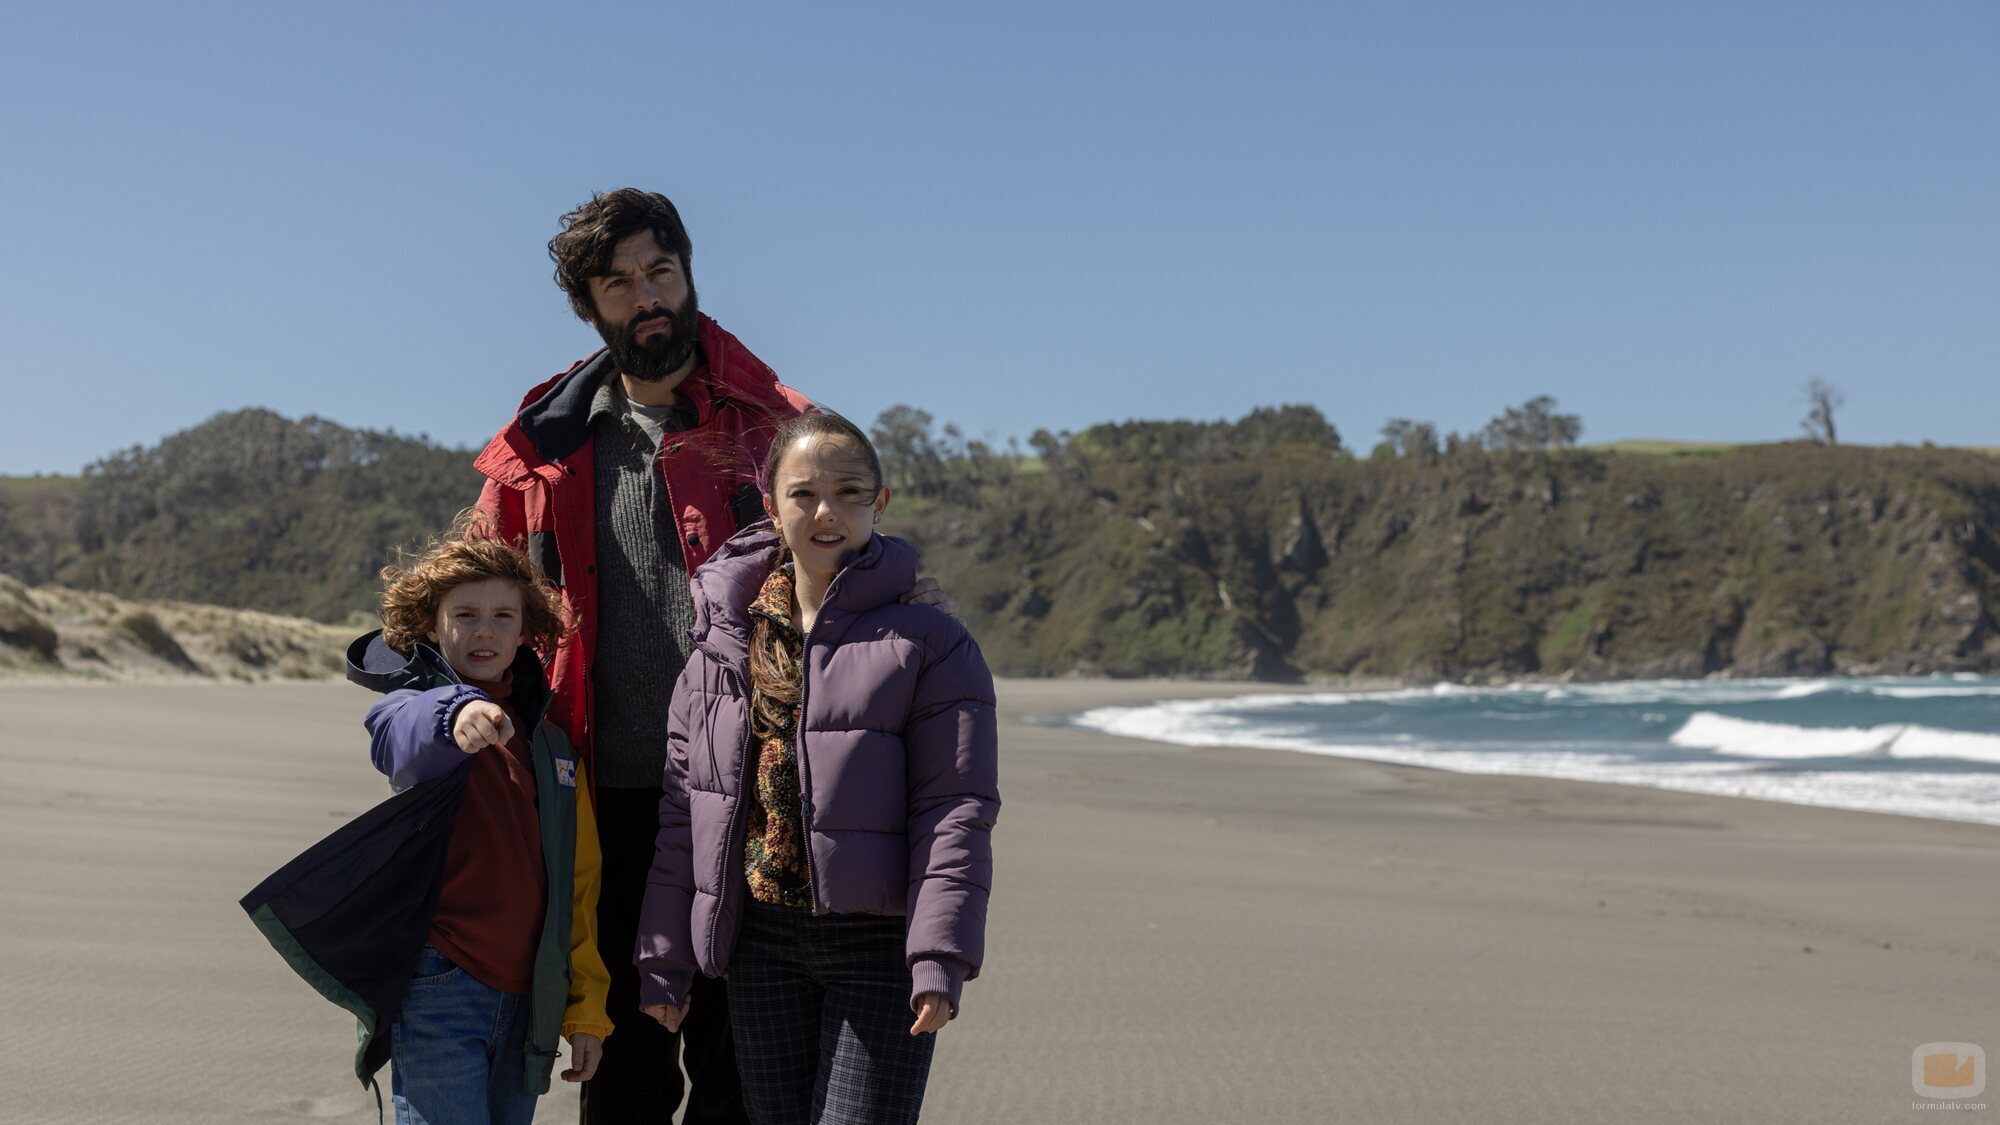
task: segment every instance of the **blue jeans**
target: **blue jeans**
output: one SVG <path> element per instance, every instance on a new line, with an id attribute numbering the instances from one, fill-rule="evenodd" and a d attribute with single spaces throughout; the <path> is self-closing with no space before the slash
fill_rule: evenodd
<path id="1" fill-rule="evenodd" d="M 495 990 L 457 966 L 432 947 L 426 946 L 392 1029 L 393 1095 L 397 1125 L 529 1125 L 536 1109 L 537 1096 L 523 1091 L 527 1009 L 522 995 Z"/>

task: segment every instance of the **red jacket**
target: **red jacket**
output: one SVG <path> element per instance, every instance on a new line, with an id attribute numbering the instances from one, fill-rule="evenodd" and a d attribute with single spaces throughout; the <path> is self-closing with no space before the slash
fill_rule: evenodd
<path id="1" fill-rule="evenodd" d="M 567 734 L 589 767 L 594 766 L 591 684 L 597 621 L 594 452 L 588 419 L 593 393 L 616 369 L 607 351 L 601 351 L 528 392 L 515 419 L 492 440 L 474 463 L 487 478 L 477 506 L 493 520 L 498 535 L 522 547 L 561 589 L 575 627 L 547 665 L 553 698 L 547 715 Z M 743 525 L 763 517 L 757 480 L 777 422 L 811 408 L 810 400 L 780 382 L 773 370 L 704 314 L 699 335 L 707 363 L 677 389 L 694 405 L 697 420 L 693 429 L 667 435 L 658 459 L 690 574 Z"/>

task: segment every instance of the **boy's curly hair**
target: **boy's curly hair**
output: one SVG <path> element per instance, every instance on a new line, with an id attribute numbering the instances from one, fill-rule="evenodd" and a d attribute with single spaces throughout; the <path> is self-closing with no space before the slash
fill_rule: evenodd
<path id="1" fill-rule="evenodd" d="M 498 578 L 513 581 L 523 590 L 522 641 L 546 659 L 569 628 L 560 594 L 522 551 L 493 535 L 488 518 L 474 509 L 460 513 L 445 536 L 433 541 L 415 560 L 385 567 L 380 573 L 385 586 L 380 603 L 384 640 L 393 649 L 407 654 L 437 628 L 437 613 L 446 594 L 462 584 Z"/>

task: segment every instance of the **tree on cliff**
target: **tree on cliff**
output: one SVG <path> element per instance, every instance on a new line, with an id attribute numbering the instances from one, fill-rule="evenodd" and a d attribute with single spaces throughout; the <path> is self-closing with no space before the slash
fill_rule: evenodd
<path id="1" fill-rule="evenodd" d="M 1283 447 L 1331 453 L 1341 450 L 1340 434 L 1316 407 L 1303 404 L 1289 404 L 1276 407 L 1257 407 L 1236 421 L 1149 420 L 1093 424 L 1068 444 L 1071 452 L 1083 450 L 1114 461 L 1217 462 L 1264 456 Z"/>
<path id="2" fill-rule="evenodd" d="M 1408 456 L 1422 464 L 1430 464 L 1437 460 L 1441 452 L 1438 432 L 1433 422 L 1396 418 L 1386 423 L 1380 431 L 1384 440 L 1370 456 Z"/>
<path id="3" fill-rule="evenodd" d="M 932 435 L 933 416 L 929 412 L 904 404 L 896 404 L 879 414 L 869 431 L 887 475 L 894 486 L 910 491 L 914 495 L 935 495 L 943 486 L 948 449 Z"/>
<path id="4" fill-rule="evenodd" d="M 1556 399 L 1543 394 L 1518 407 L 1510 407 L 1489 422 L 1485 432 L 1485 443 L 1488 448 L 1507 451 L 1524 451 L 1572 446 L 1579 440 L 1583 426 L 1579 415 L 1556 413 Z"/>
<path id="5" fill-rule="evenodd" d="M 1831 446 L 1838 444 L 1834 415 L 1836 410 L 1844 405 L 1844 397 L 1836 387 L 1815 377 L 1806 385 L 1805 394 L 1810 410 L 1800 425 L 1809 439 L 1819 444 Z"/>
<path id="6" fill-rule="evenodd" d="M 1340 436 L 1334 425 L 1314 406 L 1302 404 L 1289 404 L 1276 407 L 1258 407 L 1226 429 L 1228 440 L 1238 448 L 1261 454 L 1279 446 L 1298 446 L 1334 453 L 1342 448 Z"/>

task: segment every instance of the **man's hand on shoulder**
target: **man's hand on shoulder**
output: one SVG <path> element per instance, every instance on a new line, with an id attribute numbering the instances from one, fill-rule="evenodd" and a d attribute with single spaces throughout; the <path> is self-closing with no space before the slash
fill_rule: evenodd
<path id="1" fill-rule="evenodd" d="M 902 596 L 901 601 L 908 604 L 919 604 L 933 607 L 953 617 L 959 617 L 959 606 L 955 599 L 945 592 L 936 579 L 930 576 L 920 576 L 913 587 Z"/>

